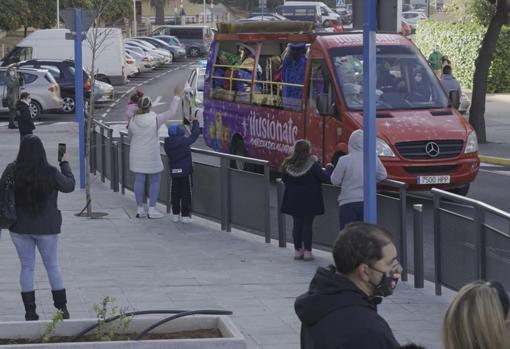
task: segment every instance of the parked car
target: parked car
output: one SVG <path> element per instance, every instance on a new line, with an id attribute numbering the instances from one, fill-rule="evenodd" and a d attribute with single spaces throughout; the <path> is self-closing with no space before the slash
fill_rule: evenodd
<path id="1" fill-rule="evenodd" d="M 37 119 L 43 113 L 53 111 L 61 111 L 63 106 L 63 101 L 61 97 L 59 85 L 47 69 L 40 69 L 21 67 L 18 70 L 24 82 L 22 90 L 31 94 L 30 112 L 33 119 Z M 2 95 L 5 95 L 6 91 L 5 73 L 7 68 L 2 66 L 0 69 L 0 88 Z M 8 109 L 3 107 L 3 106 L 0 102 L 0 112 L 8 112 Z"/>
<path id="2" fill-rule="evenodd" d="M 191 71 L 185 84 L 184 93 L 182 103 L 183 115 L 186 123 L 189 123 L 191 116 L 196 114 L 197 118 L 201 127 L 203 126 L 203 94 L 204 90 L 205 62 Z"/>
<path id="3" fill-rule="evenodd" d="M 114 99 L 114 87 L 111 85 L 107 83 L 103 82 L 99 80 L 95 80 L 94 82 L 93 91 L 96 104 L 97 103 L 105 103 L 112 102 Z"/>
<path id="4" fill-rule="evenodd" d="M 244 22 L 263 21 L 285 21 L 289 20 L 285 17 L 276 13 L 263 13 L 265 14 L 259 13 L 254 14 L 250 15 L 250 17 L 242 19 L 239 19 L 238 22 Z"/>
<path id="5" fill-rule="evenodd" d="M 156 52 L 145 47 L 137 44 L 135 43 L 131 43 L 127 42 L 126 44 L 125 42 L 125 50 L 128 51 L 128 50 L 135 51 L 143 55 L 151 56 L 153 59 L 155 67 L 160 67 L 164 65 L 164 57 Z"/>
<path id="6" fill-rule="evenodd" d="M 129 48 L 126 48 L 126 53 L 127 53 L 135 59 L 136 64 L 140 72 L 142 73 L 151 71 L 155 69 L 156 64 L 154 60 L 154 57 L 147 54 L 141 49 L 131 48 L 127 47 Z"/>
<path id="7" fill-rule="evenodd" d="M 339 14 L 341 19 L 341 23 L 347 25 L 352 23 L 352 13 L 344 8 L 339 8 L 335 9 L 335 12 Z"/>
<path id="8" fill-rule="evenodd" d="M 185 48 L 182 47 L 177 45 L 173 45 L 155 37 L 150 37 L 145 36 L 141 37 L 137 37 L 134 39 L 137 39 L 145 41 L 151 44 L 160 49 L 164 49 L 168 51 L 172 54 L 174 60 L 182 59 L 186 59 L 186 52 Z"/>
<path id="9" fill-rule="evenodd" d="M 63 111 L 66 113 L 74 113 L 76 104 L 75 97 L 75 62 L 72 60 L 60 60 L 32 59 L 34 60 L 23 61 L 17 64 L 21 67 L 28 67 L 40 69 L 47 69 L 49 72 L 60 86 L 60 92 L 63 99 Z M 84 98 L 87 99 L 90 97 L 91 87 L 91 81 L 89 73 L 83 68 L 83 80 L 84 84 L 83 86 Z"/>
<path id="10" fill-rule="evenodd" d="M 410 25 L 413 32 L 416 30 L 417 22 L 424 19 L 427 19 L 426 14 L 420 11 L 408 11 L 406 12 L 402 12 L 402 18 Z"/>
<path id="11" fill-rule="evenodd" d="M 163 56 L 164 58 L 164 64 L 168 64 L 172 63 L 173 59 L 173 55 L 168 49 L 164 48 L 160 48 L 147 41 L 139 39 L 140 38 L 132 38 L 127 41 L 133 43 L 136 43 L 146 48 Z"/>
<path id="12" fill-rule="evenodd" d="M 196 26 L 166 25 L 158 28 L 152 32 L 151 36 L 167 35 L 176 36 L 182 44 L 183 43 L 186 47 L 187 56 L 196 57 L 207 54 L 209 50 L 210 44 L 213 38 L 213 32 L 209 26 Z"/>
<path id="13" fill-rule="evenodd" d="M 182 48 L 186 49 L 186 46 L 180 42 L 178 38 L 174 36 L 170 35 L 154 35 L 156 36 L 151 36 L 153 37 L 161 40 L 169 44 L 174 46 L 178 46 Z"/>
<path id="14" fill-rule="evenodd" d="M 131 40 L 126 41 L 125 44 L 127 46 L 132 46 L 140 48 L 146 53 L 153 56 L 154 57 L 156 61 L 158 66 L 162 66 L 171 62 L 171 55 L 169 52 L 149 47 L 146 43 L 135 40 Z"/>
<path id="15" fill-rule="evenodd" d="M 126 73 L 128 77 L 132 77 L 139 74 L 140 73 L 140 69 L 138 67 L 136 61 L 129 53 L 125 52 L 126 72 Z"/>
<path id="16" fill-rule="evenodd" d="M 323 2 L 311 1 L 285 1 L 283 5 L 278 6 L 276 12 L 292 20 L 311 20 L 323 27 L 330 27 L 332 21 L 341 22 L 340 16 Z"/>

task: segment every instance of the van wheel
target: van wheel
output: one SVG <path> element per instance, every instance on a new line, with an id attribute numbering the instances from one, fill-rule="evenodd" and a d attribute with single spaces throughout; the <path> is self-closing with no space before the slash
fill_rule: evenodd
<path id="1" fill-rule="evenodd" d="M 106 83 L 111 84 L 111 83 L 108 77 L 102 74 L 98 74 L 100 75 L 96 75 L 95 78 L 96 80 L 101 81 Z"/>
<path id="2" fill-rule="evenodd" d="M 448 189 L 447 191 L 458 195 L 465 196 L 468 194 L 470 186 L 470 184 L 469 183 L 457 188 Z"/>
<path id="3" fill-rule="evenodd" d="M 193 47 L 189 49 L 189 56 L 194 57 L 198 57 L 200 53 L 200 50 L 198 48 L 194 47 Z"/>
<path id="4" fill-rule="evenodd" d="M 31 102 L 29 106 L 31 117 L 34 120 L 38 119 L 42 112 L 42 108 L 39 102 L 35 101 L 36 100 L 31 100 Z"/>

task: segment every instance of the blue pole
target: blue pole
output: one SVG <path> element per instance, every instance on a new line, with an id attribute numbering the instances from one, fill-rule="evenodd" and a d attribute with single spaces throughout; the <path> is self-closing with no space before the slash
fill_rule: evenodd
<path id="1" fill-rule="evenodd" d="M 364 80 L 363 84 L 364 104 L 363 124 L 364 132 L 364 219 L 365 223 L 377 223 L 376 182 L 376 69 L 376 0 L 364 0 L 364 11 L 363 16 L 364 20 L 363 41 L 363 58 Z"/>
<path id="2" fill-rule="evenodd" d="M 80 174 L 80 188 L 85 189 L 85 136 L 84 113 L 83 84 L 82 49 L 82 39 L 81 8 L 75 8 L 75 37 L 74 41 L 75 57 L 75 85 L 76 117 L 79 127 L 79 152 Z"/>

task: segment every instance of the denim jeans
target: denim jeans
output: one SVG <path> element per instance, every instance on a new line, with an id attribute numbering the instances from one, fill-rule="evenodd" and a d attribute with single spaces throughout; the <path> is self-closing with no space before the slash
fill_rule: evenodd
<path id="1" fill-rule="evenodd" d="M 22 292 L 27 292 L 35 290 L 34 289 L 35 246 L 37 246 L 47 273 L 52 290 L 59 290 L 64 288 L 62 277 L 58 262 L 58 234 L 46 234 L 42 235 L 36 234 L 19 234 L 11 232 L 11 238 L 15 246 L 21 263 L 20 282 Z"/>
<path id="2" fill-rule="evenodd" d="M 343 230 L 346 225 L 352 222 L 359 221 L 363 221 L 364 215 L 363 201 L 359 202 L 353 202 L 342 205 L 339 206 L 339 218 L 340 230 Z"/>
<path id="3" fill-rule="evenodd" d="M 150 189 L 149 190 L 149 206 L 152 207 L 156 206 L 159 190 L 161 173 L 157 173 L 155 174 L 149 174 Z M 139 173 L 135 173 L 135 180 L 134 189 L 136 202 L 138 207 L 143 206 L 144 193 L 145 189 L 145 182 L 146 174 Z"/>

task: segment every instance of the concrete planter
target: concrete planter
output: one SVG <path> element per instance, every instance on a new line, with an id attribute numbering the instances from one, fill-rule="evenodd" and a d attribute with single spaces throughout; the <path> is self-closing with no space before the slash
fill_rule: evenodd
<path id="1" fill-rule="evenodd" d="M 97 342 L 51 343 L 39 344 L 24 344 L 2 345 L 0 349 L 9 348 L 66 349 L 95 349 L 99 348 L 112 349 L 214 349 L 246 349 L 245 339 L 229 318 L 225 316 L 196 315 L 196 316 L 185 317 L 171 321 L 155 329 L 150 333 L 167 333 L 208 329 L 218 329 L 222 334 L 224 338 L 151 340 L 131 341 Z M 19 322 L 0 322 L 0 338 L 21 339 L 40 338 L 50 321 Z M 96 319 L 70 319 L 58 324 L 52 336 L 72 336 L 96 322 Z M 131 322 L 128 329 L 123 333 L 139 333 L 163 317 L 135 317 Z"/>

